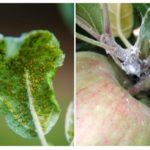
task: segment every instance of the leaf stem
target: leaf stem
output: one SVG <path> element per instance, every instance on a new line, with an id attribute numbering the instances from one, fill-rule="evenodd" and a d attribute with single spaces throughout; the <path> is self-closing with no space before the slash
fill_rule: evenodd
<path id="1" fill-rule="evenodd" d="M 76 37 L 81 40 L 90 44 L 103 48 L 107 51 L 112 51 L 113 49 L 113 48 L 99 41 L 94 40 L 83 35 L 82 34 L 76 33 Z"/>
<path id="2" fill-rule="evenodd" d="M 121 5 L 119 2 L 117 5 L 117 19 L 116 17 L 117 21 L 117 26 L 118 34 L 120 38 L 127 48 L 133 47 L 132 46 L 129 42 L 124 35 L 121 30 L 122 27 L 121 26 L 120 18 L 122 17 L 120 17 L 121 11 L 120 13 L 121 7 L 120 9 Z"/>
<path id="3" fill-rule="evenodd" d="M 37 134 L 40 140 L 42 145 L 44 146 L 48 146 L 48 144 L 44 135 L 43 130 L 41 126 L 41 124 L 35 109 L 34 107 L 32 93 L 31 94 L 30 84 L 29 75 L 27 70 L 25 70 L 25 74 L 26 84 L 27 92 L 29 100 L 29 105 L 32 117 L 33 117 L 33 122 L 34 122 Z"/>
<path id="4" fill-rule="evenodd" d="M 108 7 L 106 3 L 102 3 L 104 4 L 101 4 L 103 8 L 103 13 L 104 23 L 104 27 L 105 33 L 112 35 L 110 24 L 109 17 Z"/>

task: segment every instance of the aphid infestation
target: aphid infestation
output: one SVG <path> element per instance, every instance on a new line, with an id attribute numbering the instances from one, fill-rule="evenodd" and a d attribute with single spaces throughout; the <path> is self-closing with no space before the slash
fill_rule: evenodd
<path id="1" fill-rule="evenodd" d="M 150 144 L 150 64 L 149 58 L 150 54 L 149 42 L 150 38 L 150 4 L 122 3 L 77 3 L 76 8 L 76 33 L 77 43 L 76 66 L 76 113 L 76 144 L 79 146 L 149 146 Z"/>

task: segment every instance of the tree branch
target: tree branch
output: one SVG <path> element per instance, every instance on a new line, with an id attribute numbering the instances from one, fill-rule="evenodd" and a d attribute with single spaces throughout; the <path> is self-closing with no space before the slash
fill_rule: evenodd
<path id="1" fill-rule="evenodd" d="M 85 36 L 78 33 L 76 33 L 76 38 L 77 38 L 83 41 L 96 46 L 103 48 L 108 51 L 112 51 L 113 49 L 113 48 L 99 41 L 94 40 Z"/>

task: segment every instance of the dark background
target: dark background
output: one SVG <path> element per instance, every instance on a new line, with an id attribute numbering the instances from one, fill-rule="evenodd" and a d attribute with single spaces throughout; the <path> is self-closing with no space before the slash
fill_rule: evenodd
<path id="1" fill-rule="evenodd" d="M 45 29 L 50 31 L 54 33 L 57 38 L 60 42 L 62 49 L 66 55 L 65 61 L 63 66 L 57 71 L 54 82 L 55 92 L 62 111 L 59 120 L 56 125 L 52 130 L 46 137 L 47 141 L 55 145 L 67 145 L 64 131 L 65 117 L 66 110 L 69 103 L 73 97 L 73 62 L 74 58 L 73 53 L 73 43 L 74 45 L 73 36 L 73 24 L 67 24 L 62 14 L 64 5 L 69 5 L 66 7 L 71 7 L 73 10 L 73 4 L 0 4 L 0 32 L 5 36 L 20 36 L 24 32 L 28 32 L 32 30 L 41 29 Z M 2 115 L 0 113 L 0 145 L 41 145 L 38 139 L 31 140 L 23 138 L 15 134 L 12 130 L 8 128 L 6 123 Z M 66 17 L 70 14 L 65 13 Z M 60 7 L 62 8 L 60 12 Z M 70 13 L 74 12 L 72 10 Z M 72 21 L 73 23 L 73 16 Z"/>

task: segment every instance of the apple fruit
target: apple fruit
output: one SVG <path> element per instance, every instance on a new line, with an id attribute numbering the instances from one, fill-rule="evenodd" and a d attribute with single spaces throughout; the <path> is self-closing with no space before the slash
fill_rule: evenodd
<path id="1" fill-rule="evenodd" d="M 82 145 L 86 146 L 89 145 L 93 146 L 98 145 L 150 145 L 150 108 L 144 104 L 137 100 L 129 94 L 129 92 L 120 85 L 110 64 L 105 56 L 92 52 L 77 52 L 76 59 L 76 95 L 76 123 L 75 121 L 76 129 L 75 133 L 76 139 L 76 145 Z"/>

